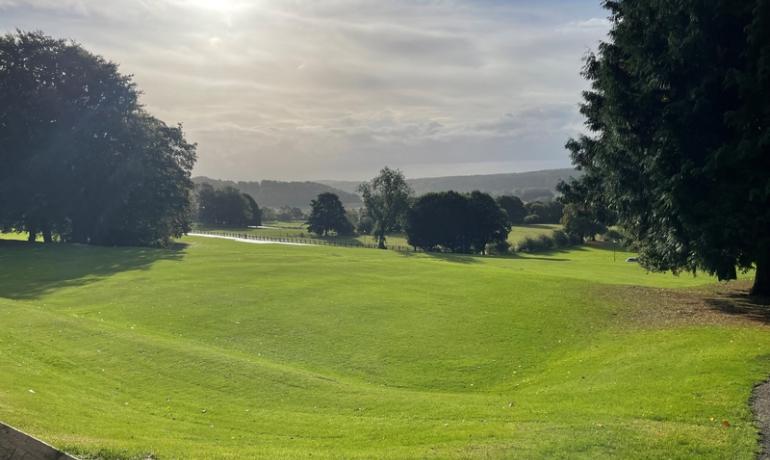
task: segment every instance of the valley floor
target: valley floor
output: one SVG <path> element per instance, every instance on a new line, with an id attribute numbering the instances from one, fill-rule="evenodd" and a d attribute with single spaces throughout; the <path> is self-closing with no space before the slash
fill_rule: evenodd
<path id="1" fill-rule="evenodd" d="M 767 308 L 743 296 L 745 281 L 722 285 L 705 276 L 651 274 L 624 260 L 628 255 L 590 246 L 538 256 L 480 257 L 308 246 L 255 245 L 189 236 L 168 250 L 31 244 L 0 239 L 0 419 L 85 458 L 349 458 L 754 458 L 759 448 L 757 429 L 748 403 L 753 386 L 770 375 L 770 329 Z"/>

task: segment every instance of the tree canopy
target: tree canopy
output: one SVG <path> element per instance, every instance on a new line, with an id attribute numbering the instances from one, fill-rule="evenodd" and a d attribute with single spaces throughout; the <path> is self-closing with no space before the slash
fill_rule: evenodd
<path id="1" fill-rule="evenodd" d="M 349 235 L 353 233 L 353 226 L 347 217 L 346 211 L 337 195 L 330 192 L 326 192 L 318 195 L 317 199 L 311 201 L 311 211 L 307 221 L 307 227 L 310 232 L 323 236 L 327 236 L 331 231 L 339 235 Z"/>
<path id="2" fill-rule="evenodd" d="M 604 1 L 610 13 L 611 29 L 608 41 L 600 45 L 597 53 L 587 57 L 583 74 L 590 82 L 591 89 L 585 92 L 581 110 L 591 134 L 568 142 L 574 164 L 585 172 L 581 181 L 606 200 L 607 206 L 617 214 L 619 224 L 633 235 L 640 248 L 640 262 L 649 269 L 681 271 L 702 269 L 723 279 L 736 279 L 736 269 L 757 268 L 752 293 L 770 295 L 770 127 L 770 3 L 762 0 L 730 1 L 666 0 Z"/>
<path id="3" fill-rule="evenodd" d="M 195 145 L 187 142 L 180 126 L 171 127 L 144 111 L 138 101 L 139 92 L 131 78 L 120 74 L 116 65 L 88 52 L 76 43 L 51 38 L 39 33 L 18 32 L 0 37 L 0 165 L 0 225 L 3 229 L 29 232 L 31 241 L 41 232 L 46 242 L 55 239 L 85 243 L 116 245 L 161 245 L 189 230 L 192 185 L 190 174 L 196 158 Z"/>
<path id="4" fill-rule="evenodd" d="M 373 224 L 373 233 L 377 239 L 379 248 L 385 248 L 386 234 L 395 230 L 404 222 L 409 206 L 409 202 L 412 192 L 402 172 L 385 167 L 380 171 L 379 175 L 367 183 L 361 184 L 359 190 L 362 194 L 367 216 L 371 217 Z"/>
<path id="5" fill-rule="evenodd" d="M 510 225 L 518 225 L 523 223 L 525 218 L 528 213 L 523 202 L 519 197 L 511 195 L 503 195 L 496 198 L 498 204 L 506 213 Z"/>
<path id="6" fill-rule="evenodd" d="M 197 202 L 198 206 L 198 219 L 201 223 L 220 226 L 237 227 L 256 226 L 261 225 L 262 213 L 256 201 L 249 195 L 241 192 L 236 188 L 227 186 L 221 189 L 216 189 L 205 183 L 198 186 Z"/>
<path id="7" fill-rule="evenodd" d="M 447 192 L 429 193 L 417 198 L 408 213 L 406 231 L 409 244 L 429 251 L 442 250 L 465 253 L 485 253 L 489 243 L 506 241 L 510 228 L 507 215 L 490 195 L 476 191 L 469 194 L 462 194 L 452 191 Z"/>

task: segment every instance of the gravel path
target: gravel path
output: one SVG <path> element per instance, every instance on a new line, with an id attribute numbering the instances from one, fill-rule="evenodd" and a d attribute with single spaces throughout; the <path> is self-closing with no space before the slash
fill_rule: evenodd
<path id="1" fill-rule="evenodd" d="M 760 442 L 761 448 L 758 460 L 770 460 L 770 380 L 769 380 L 755 387 L 752 397 L 752 407 L 760 432 L 761 439 Z"/>

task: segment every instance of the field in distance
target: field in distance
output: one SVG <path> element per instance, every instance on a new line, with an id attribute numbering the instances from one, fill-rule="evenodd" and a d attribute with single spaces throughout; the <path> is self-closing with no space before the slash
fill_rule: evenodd
<path id="1" fill-rule="evenodd" d="M 1 420 L 87 458 L 300 458 L 531 458 L 535 457 L 632 458 L 753 458 L 758 447 L 748 401 L 752 386 L 770 373 L 770 330 L 766 324 L 715 310 L 723 290 L 710 277 L 648 273 L 600 246 L 529 256 L 491 257 L 412 253 L 336 247 L 260 245 L 188 236 L 170 250 L 32 244 L 0 239 L 0 416 Z"/>
<path id="2" fill-rule="evenodd" d="M 221 227 L 197 225 L 196 230 L 228 231 L 251 235 L 275 238 L 319 238 L 319 237 L 308 232 L 306 224 L 302 221 L 273 221 L 265 223 L 261 228 L 243 228 Z M 542 234 L 549 235 L 555 230 L 562 227 L 557 224 L 534 224 L 513 226 L 507 240 L 514 246 L 527 237 L 536 237 Z M 346 237 L 329 236 L 320 238 L 331 241 L 335 241 L 353 245 L 376 246 L 376 239 L 370 235 L 357 235 Z M 390 246 L 407 247 L 408 243 L 405 233 L 387 235 L 386 243 Z"/>

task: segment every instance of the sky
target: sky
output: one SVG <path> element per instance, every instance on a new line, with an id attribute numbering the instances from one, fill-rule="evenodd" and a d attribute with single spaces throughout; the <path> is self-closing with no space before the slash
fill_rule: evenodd
<path id="1" fill-rule="evenodd" d="M 571 164 L 564 145 L 568 138 L 585 130 L 577 108 L 586 85 L 580 74 L 583 57 L 604 38 L 610 26 L 598 0 L 31 0 L 0 0 L 0 31 L 41 30 L 52 37 L 74 39 L 89 50 L 119 64 L 121 73 L 132 74 L 143 93 L 142 102 L 150 113 L 170 124 L 182 123 L 189 141 L 198 143 L 198 160 L 194 173 L 222 179 L 245 180 L 367 179 L 385 165 L 403 170 L 408 177 L 500 173 L 567 167 Z"/>

